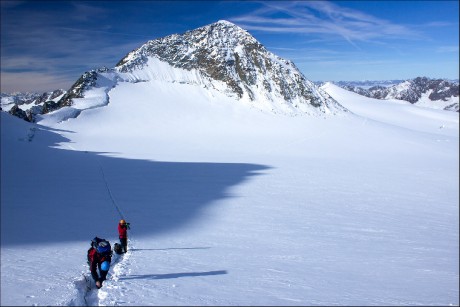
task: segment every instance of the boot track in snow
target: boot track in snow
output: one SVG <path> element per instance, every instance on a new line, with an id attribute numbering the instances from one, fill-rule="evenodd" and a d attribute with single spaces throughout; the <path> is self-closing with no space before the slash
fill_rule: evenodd
<path id="1" fill-rule="evenodd" d="M 103 283 L 103 287 L 99 289 L 96 288 L 95 283 L 89 271 L 82 272 L 82 277 L 77 278 L 73 283 L 76 291 L 76 298 L 71 299 L 69 303 L 64 305 L 75 306 L 90 306 L 113 305 L 123 304 L 123 301 L 114 301 L 113 296 L 109 295 L 109 292 L 120 291 L 117 283 L 120 277 L 129 273 L 130 269 L 128 267 L 131 251 L 129 250 L 126 254 L 119 255 L 115 253 L 112 260 L 111 268 L 109 271 L 108 277 Z"/>

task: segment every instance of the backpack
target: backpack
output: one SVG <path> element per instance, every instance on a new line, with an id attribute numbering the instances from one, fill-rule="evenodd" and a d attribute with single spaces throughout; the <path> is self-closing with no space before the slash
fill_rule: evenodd
<path id="1" fill-rule="evenodd" d="M 96 237 L 92 239 L 91 244 L 91 248 L 96 250 L 98 254 L 102 255 L 103 256 L 111 256 L 112 254 L 111 246 L 109 241 Z"/>
<path id="2" fill-rule="evenodd" d="M 100 241 L 101 243 L 101 241 L 105 239 L 102 239 L 96 236 L 97 237 L 95 237 L 92 239 L 90 245 L 91 243 L 91 247 L 96 248 L 97 248 L 97 247 Z"/>
<path id="3" fill-rule="evenodd" d="M 123 253 L 122 247 L 119 243 L 115 243 L 114 246 L 113 250 L 114 250 L 115 253 L 120 255 L 121 254 Z"/>
<path id="4" fill-rule="evenodd" d="M 98 253 L 96 249 L 92 247 L 88 250 L 87 255 L 87 264 L 91 266 L 93 262 L 93 261 L 99 264 L 99 265 L 105 261 L 111 262 L 112 252 L 111 250 L 105 253 Z"/>

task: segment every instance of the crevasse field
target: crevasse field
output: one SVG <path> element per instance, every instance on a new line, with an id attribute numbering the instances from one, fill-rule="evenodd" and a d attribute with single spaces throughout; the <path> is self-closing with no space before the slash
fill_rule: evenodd
<path id="1" fill-rule="evenodd" d="M 110 103 L 106 106 L 85 110 L 77 118 L 59 122 L 59 116 L 51 115 L 35 126 L 1 112 L 1 305 L 459 305 L 459 113 L 414 106 L 400 101 L 378 101 L 351 93 L 327 83 L 323 89 L 352 112 L 322 116 L 291 116 L 265 111 L 193 85 L 153 81 L 136 83 L 122 83 L 109 92 Z M 89 275 L 86 252 L 94 236 L 106 237 L 113 244 L 118 241 L 117 226 L 120 216 L 116 206 L 131 224 L 129 253 L 114 258 L 108 279 L 101 290 L 86 290 L 86 279 Z"/>

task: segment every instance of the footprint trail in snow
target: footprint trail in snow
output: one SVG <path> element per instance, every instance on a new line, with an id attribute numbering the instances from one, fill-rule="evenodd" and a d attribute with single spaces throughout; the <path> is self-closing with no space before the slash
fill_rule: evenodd
<path id="1" fill-rule="evenodd" d="M 125 254 L 121 255 L 113 254 L 112 263 L 106 282 L 105 280 L 101 289 L 96 289 L 94 280 L 92 278 L 90 272 L 82 272 L 82 276 L 73 282 L 76 292 L 76 297 L 66 304 L 72 306 L 105 306 L 122 305 L 128 302 L 123 299 L 127 290 L 126 286 L 122 281 L 120 285 L 119 277 L 130 273 L 129 264 L 129 259 L 131 256 L 131 251 L 129 251 Z"/>

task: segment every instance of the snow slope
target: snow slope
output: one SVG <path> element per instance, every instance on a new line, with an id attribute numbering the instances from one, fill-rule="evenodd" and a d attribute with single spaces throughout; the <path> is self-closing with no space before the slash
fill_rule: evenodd
<path id="1" fill-rule="evenodd" d="M 247 31 L 228 21 L 220 21 L 180 34 L 175 34 L 149 41 L 127 55 L 118 63 L 114 69 L 122 79 L 126 79 L 125 73 L 133 81 L 145 81 L 157 79 L 200 84 L 224 93 L 246 103 L 254 102 L 263 109 L 272 109 L 286 113 L 306 113 L 310 115 L 337 113 L 343 112 L 343 108 L 321 92 L 317 88 L 312 82 L 306 79 L 293 62 L 281 58 L 270 52 Z"/>
<path id="2" fill-rule="evenodd" d="M 41 122 L 47 126 L 33 125 L 1 113 L 1 305 L 455 305 L 459 305 L 459 140 L 458 113 L 425 109 L 392 101 L 382 102 L 352 94 L 330 84 L 322 88 L 352 112 L 330 117 L 290 116 L 278 115 L 238 103 L 222 94 L 191 84 L 168 83 L 156 80 L 134 84 L 122 82 L 108 93 L 110 101 L 106 106 L 83 111 L 77 118 L 58 123 L 52 113 Z M 116 243 L 119 215 L 109 195 L 131 224 L 129 253 L 112 263 L 109 279 L 101 290 L 86 291 L 87 266 L 85 257 L 90 240 L 97 235 Z"/>
<path id="3" fill-rule="evenodd" d="M 383 100 L 368 98 L 353 92 L 348 91 L 331 83 L 327 83 L 321 87 L 325 91 L 335 99 L 339 99 L 344 101 L 344 106 L 352 111 L 356 114 L 368 119 L 370 119 L 417 131 L 446 135 L 458 136 L 458 114 L 447 115 L 444 110 L 433 110 L 419 106 L 415 106 L 405 101 L 394 99 Z"/>

